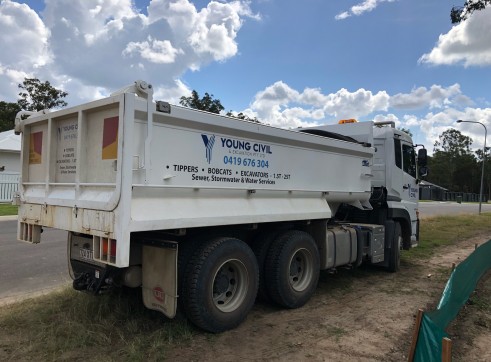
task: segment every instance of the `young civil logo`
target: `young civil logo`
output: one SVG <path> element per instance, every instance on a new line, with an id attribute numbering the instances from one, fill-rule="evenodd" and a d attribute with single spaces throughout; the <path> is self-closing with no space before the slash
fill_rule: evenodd
<path id="1" fill-rule="evenodd" d="M 202 133 L 202 138 L 206 151 L 206 157 L 208 164 L 210 164 L 212 159 L 212 152 L 215 141 L 215 135 L 211 135 L 211 136 L 203 134 Z"/>

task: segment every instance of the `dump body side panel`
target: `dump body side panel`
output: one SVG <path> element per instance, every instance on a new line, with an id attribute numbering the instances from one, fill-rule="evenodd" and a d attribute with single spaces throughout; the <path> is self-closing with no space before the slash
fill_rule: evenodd
<path id="1" fill-rule="evenodd" d="M 121 267 L 129 266 L 130 232 L 300 220 L 329 219 L 338 204 L 368 205 L 373 149 L 354 143 L 316 136 L 173 106 L 168 113 L 157 112 L 154 104 L 150 107 L 153 111 L 147 113 L 147 101 L 129 92 L 98 101 L 28 119 L 23 123 L 23 137 L 21 195 L 19 238 L 38 243 L 40 226 L 54 227 L 93 236 L 99 261 Z M 113 255 L 106 250 L 114 244 Z"/>
<path id="2" fill-rule="evenodd" d="M 153 118 L 150 178 L 144 167 L 134 171 L 131 212 L 132 230 L 179 228 L 216 225 L 218 220 L 223 225 L 308 219 L 331 218 L 331 204 L 342 202 L 363 202 L 369 199 L 370 187 L 369 177 L 372 149 L 356 144 L 290 131 L 172 106 L 170 114 L 156 113 Z M 145 162 L 144 143 L 147 132 L 147 124 L 144 120 L 145 114 L 136 112 L 141 118 L 134 123 L 135 166 Z"/>

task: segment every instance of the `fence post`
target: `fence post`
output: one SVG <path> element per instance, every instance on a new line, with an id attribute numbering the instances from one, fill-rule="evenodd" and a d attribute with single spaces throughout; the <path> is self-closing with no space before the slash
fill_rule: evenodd
<path id="1" fill-rule="evenodd" d="M 450 338 L 444 337 L 442 341 L 442 362 L 451 362 L 452 357 L 451 356 L 452 346 L 452 342 Z"/>
<path id="2" fill-rule="evenodd" d="M 413 332 L 411 345 L 408 360 L 408 362 L 413 362 L 416 348 L 417 342 L 419 336 L 419 332 L 423 315 L 424 312 L 423 309 L 419 309 L 416 317 L 415 326 Z"/>

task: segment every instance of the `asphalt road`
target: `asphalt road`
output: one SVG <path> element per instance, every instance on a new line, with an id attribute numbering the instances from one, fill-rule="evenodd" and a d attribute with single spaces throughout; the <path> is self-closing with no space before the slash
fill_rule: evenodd
<path id="1" fill-rule="evenodd" d="M 17 221 L 0 217 L 0 304 L 18 298 L 40 293 L 71 282 L 68 272 L 66 253 L 66 232 L 61 230 L 45 228 L 41 240 L 41 244 L 29 244 L 16 241 L 16 233 Z M 424 202 L 419 204 L 421 218 L 442 215 L 469 214 L 478 213 L 478 204 L 462 204 L 443 202 Z M 482 212 L 491 212 L 491 204 L 482 204 Z"/>
<path id="2" fill-rule="evenodd" d="M 478 214 L 479 204 L 477 203 L 464 203 L 460 204 L 453 202 L 441 202 L 434 201 L 430 202 L 420 202 L 419 204 L 420 218 L 436 216 L 445 215 L 472 214 Z M 486 204 L 482 204 L 482 212 L 491 212 L 491 202 Z"/>
<path id="3" fill-rule="evenodd" d="M 69 283 L 71 279 L 68 273 L 66 244 L 67 232 L 55 229 L 44 228 L 40 244 L 32 244 L 16 241 L 17 227 L 17 221 L 0 218 L 0 304 L 17 298 L 40 293 Z"/>

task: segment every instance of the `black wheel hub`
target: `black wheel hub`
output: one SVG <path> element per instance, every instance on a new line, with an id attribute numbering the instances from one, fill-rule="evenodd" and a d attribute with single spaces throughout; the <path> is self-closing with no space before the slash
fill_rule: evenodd
<path id="1" fill-rule="evenodd" d="M 214 292 L 218 294 L 220 294 L 224 293 L 229 289 L 230 281 L 227 275 L 223 273 L 221 273 L 216 277 L 214 285 Z"/>

